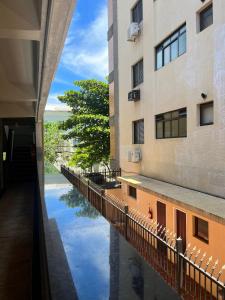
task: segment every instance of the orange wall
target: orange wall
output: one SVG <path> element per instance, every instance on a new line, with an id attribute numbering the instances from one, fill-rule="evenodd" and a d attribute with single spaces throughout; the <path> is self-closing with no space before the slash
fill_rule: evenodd
<path id="1" fill-rule="evenodd" d="M 145 192 L 137 189 L 137 199 L 134 199 L 128 196 L 128 187 L 126 184 L 122 184 L 122 189 L 110 190 L 108 193 L 114 194 L 117 198 L 122 199 L 131 208 L 136 209 L 146 216 L 148 216 L 149 206 L 152 210 L 153 214 L 153 219 L 157 221 L 157 201 L 159 201 L 166 204 L 166 219 L 167 229 L 172 230 L 176 233 L 176 209 L 180 210 L 186 214 L 186 230 L 187 244 L 191 242 L 191 249 L 195 246 L 202 251 L 199 257 L 200 259 L 205 251 L 208 259 L 211 255 L 213 258 L 212 262 L 214 263 L 217 258 L 219 259 L 218 272 L 224 263 L 225 265 L 225 225 L 221 224 L 209 219 L 202 216 L 190 210 L 184 208 L 171 202 L 165 200 L 161 198 L 150 193 Z M 204 242 L 193 236 L 193 232 L 194 228 L 193 223 L 193 218 L 194 216 L 198 217 L 208 222 L 209 238 L 209 243 L 207 244 Z M 214 274 L 217 274 L 216 270 Z"/>

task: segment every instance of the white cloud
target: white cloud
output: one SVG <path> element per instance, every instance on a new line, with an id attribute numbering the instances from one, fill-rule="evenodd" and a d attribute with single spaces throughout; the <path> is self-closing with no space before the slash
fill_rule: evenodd
<path id="1" fill-rule="evenodd" d="M 64 112 L 68 111 L 71 111 L 71 108 L 63 104 L 54 105 L 48 104 L 47 104 L 45 108 L 46 111 L 66 111 Z"/>
<path id="2" fill-rule="evenodd" d="M 88 78 L 97 77 L 103 79 L 108 73 L 108 60 L 107 37 L 107 28 L 108 24 L 107 17 L 107 8 L 105 5 L 100 11 L 98 15 L 94 21 L 87 27 L 83 29 L 81 28 L 76 28 L 76 24 L 72 26 L 68 35 L 62 57 L 62 64 L 68 69 L 74 73 L 82 76 Z"/>
<path id="3" fill-rule="evenodd" d="M 63 103 L 62 103 L 58 100 L 58 96 L 64 94 L 64 92 L 57 92 L 59 93 L 55 93 L 49 94 L 47 104 L 45 108 L 45 110 L 58 111 L 70 111 L 71 109 L 71 108 Z"/>

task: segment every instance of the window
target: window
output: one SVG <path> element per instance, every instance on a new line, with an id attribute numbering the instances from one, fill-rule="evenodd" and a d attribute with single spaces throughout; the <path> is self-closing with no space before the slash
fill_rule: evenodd
<path id="1" fill-rule="evenodd" d="M 129 196 L 135 199 L 137 198 L 137 193 L 136 188 L 135 188 L 131 186 L 128 187 Z"/>
<path id="2" fill-rule="evenodd" d="M 213 24 L 213 5 L 211 4 L 202 11 L 199 13 L 200 27 L 200 31 L 202 31 L 208 27 Z"/>
<path id="3" fill-rule="evenodd" d="M 144 119 L 136 121 L 134 121 L 133 124 L 133 144 L 144 144 Z"/>
<path id="4" fill-rule="evenodd" d="M 166 65 L 170 62 L 174 60 L 178 57 L 186 52 L 186 24 L 185 24 L 161 43 L 160 45 L 156 47 L 156 70 L 157 70 Z"/>
<path id="5" fill-rule="evenodd" d="M 211 125 L 212 125 L 214 120 L 213 114 L 213 102 L 210 102 L 206 103 L 200 104 L 200 126 Z"/>
<path id="6" fill-rule="evenodd" d="M 194 217 L 194 236 L 198 238 L 207 243 L 208 243 L 209 239 L 208 241 L 208 222 L 197 217 Z"/>
<path id="7" fill-rule="evenodd" d="M 133 75 L 133 88 L 134 88 L 143 82 L 143 59 L 141 60 L 132 67 Z"/>
<path id="8" fill-rule="evenodd" d="M 155 116 L 156 126 L 156 138 L 158 139 L 169 138 L 186 137 L 187 135 L 187 115 L 186 108 L 183 108 L 178 110 L 161 114 Z"/>
<path id="9" fill-rule="evenodd" d="M 142 0 L 139 0 L 133 8 L 132 11 L 132 22 L 139 23 L 143 20 L 143 9 Z"/>

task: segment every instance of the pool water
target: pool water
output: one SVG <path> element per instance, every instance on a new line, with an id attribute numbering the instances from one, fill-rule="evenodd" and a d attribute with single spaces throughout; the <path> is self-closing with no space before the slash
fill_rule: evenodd
<path id="1" fill-rule="evenodd" d="M 74 283 L 80 300 L 104 300 L 108 299 L 113 300 L 141 300 L 180 299 L 176 292 L 170 288 L 158 274 L 145 262 L 137 252 L 90 204 L 60 173 L 52 175 L 46 173 L 45 180 L 45 198 L 48 216 L 56 220 Z"/>

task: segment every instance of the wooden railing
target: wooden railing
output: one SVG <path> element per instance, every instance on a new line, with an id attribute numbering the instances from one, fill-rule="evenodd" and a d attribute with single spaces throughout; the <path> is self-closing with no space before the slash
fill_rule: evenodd
<path id="1" fill-rule="evenodd" d="M 200 251 L 196 247 L 191 248 L 189 244 L 183 254 L 183 250 L 182 239 L 178 237 L 172 232 L 161 226 L 155 221 L 151 221 L 134 210 L 129 210 L 128 206 L 124 205 L 123 201 L 119 202 L 105 195 L 104 191 L 99 187 L 80 175 L 78 175 L 62 165 L 61 170 L 62 174 L 74 185 L 102 215 L 114 225 L 117 229 L 138 251 L 145 259 L 165 280 L 172 288 L 176 289 L 179 294 L 185 299 L 221 299 L 225 300 L 225 287 L 222 278 L 225 265 L 216 272 L 218 262 L 212 263 L 212 258 L 207 259 L 206 254 L 200 255 Z"/>

